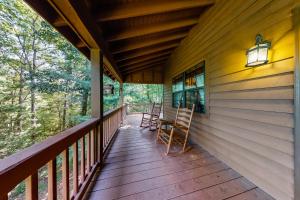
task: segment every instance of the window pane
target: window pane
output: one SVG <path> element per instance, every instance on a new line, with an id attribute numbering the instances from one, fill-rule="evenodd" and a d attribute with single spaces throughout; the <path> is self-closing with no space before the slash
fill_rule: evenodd
<path id="1" fill-rule="evenodd" d="M 177 93 L 173 93 L 173 105 L 171 106 L 175 107 L 178 107 L 181 102 L 182 102 L 183 92 L 175 92 Z"/>
<path id="2" fill-rule="evenodd" d="M 185 95 L 186 97 L 186 106 L 189 108 L 193 107 L 192 106 L 192 104 L 195 104 L 195 112 L 205 113 L 205 102 L 204 89 L 200 88 L 202 89 L 187 90 Z"/>
<path id="3" fill-rule="evenodd" d="M 204 73 L 200 73 L 202 74 L 197 74 L 196 77 L 196 83 L 197 87 L 203 87 L 204 85 Z"/>
<path id="4" fill-rule="evenodd" d="M 172 82 L 172 91 L 175 92 L 182 91 L 183 89 L 183 77 L 181 74 L 181 76 L 174 78 Z"/>
<path id="5" fill-rule="evenodd" d="M 199 67 L 197 68 L 186 72 L 185 81 L 185 89 L 190 89 L 199 87 L 203 87 L 204 85 L 204 69 L 203 67 Z"/>
<path id="6" fill-rule="evenodd" d="M 173 89 L 172 87 L 174 93 L 175 92 L 176 92 L 184 90 L 183 89 L 183 81 L 179 81 L 173 84 Z"/>
<path id="7" fill-rule="evenodd" d="M 185 89 L 189 89 L 197 87 L 196 86 L 196 84 L 195 73 L 188 73 L 190 74 L 186 74 L 185 85 Z"/>

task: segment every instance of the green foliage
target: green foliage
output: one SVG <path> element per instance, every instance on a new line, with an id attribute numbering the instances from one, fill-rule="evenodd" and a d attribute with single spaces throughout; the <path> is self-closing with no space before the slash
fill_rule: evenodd
<path id="1" fill-rule="evenodd" d="M 85 57 L 46 22 L 26 5 L 22 0 L 0 0 L 0 159 L 12 154 L 33 144 L 41 141 L 68 128 L 90 119 L 90 109 L 91 111 L 90 100 L 91 87 L 90 80 L 90 63 Z M 161 102 L 162 98 L 162 86 L 156 85 L 146 85 L 124 84 L 124 89 L 125 103 L 134 104 L 146 104 L 154 102 Z M 104 98 L 104 112 L 108 111 L 116 107 L 120 104 L 119 95 L 120 84 L 104 75 L 104 84 L 113 84 L 115 89 L 115 95 L 106 95 Z M 10 199 L 21 199 L 24 191 L 24 183 L 22 183 L 10 194 Z M 39 186 L 41 191 L 46 189 L 45 173 L 45 169 L 41 169 L 41 178 L 44 183 Z M 58 165 L 61 165 L 61 160 L 58 156 Z M 58 176 L 58 180 L 60 180 L 61 175 L 59 171 Z"/>
<path id="2" fill-rule="evenodd" d="M 14 0 L 10 1 L 0 0 L 0 109 L 0 158 L 4 157 L 29 146 L 61 131 L 88 119 L 90 111 L 90 73 L 89 62 L 85 57 L 46 22 L 34 12 L 21 0 Z"/>

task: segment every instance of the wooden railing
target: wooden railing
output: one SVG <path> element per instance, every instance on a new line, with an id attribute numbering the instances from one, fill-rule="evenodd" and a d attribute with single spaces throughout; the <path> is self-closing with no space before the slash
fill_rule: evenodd
<path id="1" fill-rule="evenodd" d="M 102 135 L 100 129 L 102 120 L 95 118 L 69 129 L 38 144 L 36 144 L 22 151 L 12 155 L 0 161 L 0 200 L 8 199 L 8 195 L 11 190 L 25 179 L 25 196 L 27 200 L 34 200 L 38 199 L 38 170 L 46 166 L 48 173 L 48 199 L 53 200 L 57 199 L 57 174 L 59 170 L 62 171 L 62 198 L 66 200 L 69 199 L 81 199 L 85 193 L 93 176 L 100 165 L 103 158 L 103 154 L 123 121 L 126 105 L 104 114 L 103 123 L 103 130 Z M 57 168 L 57 159 L 60 155 L 62 159 L 61 169 Z M 70 184 L 70 177 L 72 177 L 72 184 Z M 72 159 L 71 167 L 69 166 Z"/>
<path id="2" fill-rule="evenodd" d="M 146 103 L 142 104 L 144 103 L 131 103 L 129 104 L 128 105 L 128 111 L 127 109 L 128 114 L 133 114 L 147 112 L 151 112 L 151 108 L 153 104 Z"/>

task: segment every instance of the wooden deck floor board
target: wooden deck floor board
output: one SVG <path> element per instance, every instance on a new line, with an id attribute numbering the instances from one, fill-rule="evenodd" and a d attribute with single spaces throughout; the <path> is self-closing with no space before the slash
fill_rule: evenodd
<path id="1" fill-rule="evenodd" d="M 194 148 L 190 151 L 183 154 L 176 153 L 170 156 L 164 156 L 165 146 L 155 142 L 155 132 L 151 132 L 146 129 L 142 129 L 138 127 L 139 119 L 135 116 L 128 116 L 128 126 L 123 127 L 117 136 L 113 145 L 109 151 L 103 168 L 99 175 L 93 180 L 94 185 L 89 194 L 89 199 L 96 200 L 124 199 L 129 200 L 133 199 L 140 200 L 186 199 L 215 200 L 227 199 L 234 200 L 271 200 L 272 198 L 239 174 L 203 149 L 201 148 Z"/>

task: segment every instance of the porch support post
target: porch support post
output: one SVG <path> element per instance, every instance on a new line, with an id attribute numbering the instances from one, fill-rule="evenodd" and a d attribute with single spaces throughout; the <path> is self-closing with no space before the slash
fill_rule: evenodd
<path id="1" fill-rule="evenodd" d="M 119 102 L 119 104 L 122 106 L 124 103 L 123 87 L 123 83 L 121 81 L 120 84 L 119 99 L 120 97 Z"/>
<path id="2" fill-rule="evenodd" d="M 300 4 L 297 4 L 293 10 L 293 22 L 295 37 L 295 61 L 294 82 L 294 199 L 300 199 L 300 189 L 299 191 L 300 185 Z"/>
<path id="3" fill-rule="evenodd" d="M 91 59 L 90 58 L 91 62 L 91 111 L 92 117 L 97 118 L 101 117 L 100 116 L 100 107 L 101 103 L 100 90 L 101 86 L 100 73 L 100 49 L 91 49 L 90 53 Z"/>
<path id="4" fill-rule="evenodd" d="M 91 105 L 92 117 L 101 119 L 100 120 L 99 129 L 99 134 L 98 132 L 97 137 L 99 137 L 99 144 L 95 146 L 99 147 L 98 148 L 97 150 L 99 154 L 99 160 L 100 164 L 103 158 L 103 70 L 103 55 L 100 49 L 92 49 L 90 50 L 91 60 Z"/>
<path id="5" fill-rule="evenodd" d="M 104 133 L 103 129 L 104 113 L 104 103 L 103 90 L 104 80 L 103 82 L 104 68 L 104 56 L 102 50 L 100 53 L 100 127 L 99 125 L 100 133 L 100 142 L 99 146 L 100 152 L 100 160 L 99 160 L 101 165 L 100 165 L 102 168 L 103 154 L 104 150 L 103 145 L 103 135 Z"/>

